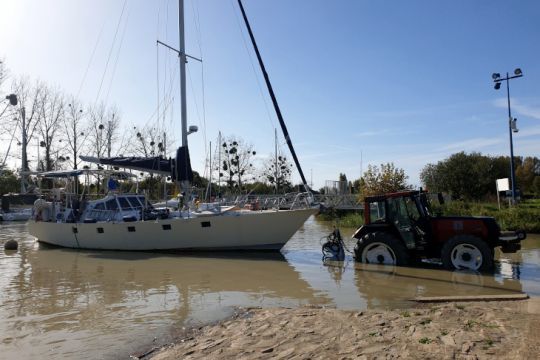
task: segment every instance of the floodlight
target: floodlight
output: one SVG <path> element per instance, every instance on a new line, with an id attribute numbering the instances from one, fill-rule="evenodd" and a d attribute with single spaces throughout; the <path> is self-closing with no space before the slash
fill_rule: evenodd
<path id="1" fill-rule="evenodd" d="M 499 82 L 497 82 L 494 87 L 494 89 L 499 90 L 501 86 L 501 83 Z"/>
<path id="2" fill-rule="evenodd" d="M 520 68 L 516 68 L 514 71 L 514 74 L 520 76 L 518 75 L 522 75 L 522 72 Z"/>
<path id="3" fill-rule="evenodd" d="M 15 94 L 11 94 L 7 96 L 6 95 L 6 100 L 7 98 L 12 106 L 16 106 L 18 104 L 18 100 L 16 95 Z"/>
<path id="4" fill-rule="evenodd" d="M 495 80 L 499 78 L 500 78 L 500 73 L 493 73 L 492 76 L 493 80 Z"/>

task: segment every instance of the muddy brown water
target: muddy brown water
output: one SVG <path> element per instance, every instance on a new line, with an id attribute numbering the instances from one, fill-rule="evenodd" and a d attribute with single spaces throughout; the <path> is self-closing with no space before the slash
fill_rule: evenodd
<path id="1" fill-rule="evenodd" d="M 28 233 L 25 224 L 0 224 L 0 245 L 11 238 L 19 241 L 19 250 L 15 252 L 0 251 L 0 358 L 50 358 L 105 359 L 122 358 L 170 341 L 185 327 L 195 326 L 224 318 L 232 314 L 236 306 L 291 307 L 312 304 L 348 309 L 383 308 L 397 308 L 411 306 L 410 299 L 419 296 L 527 293 L 532 296 L 540 296 L 540 235 L 530 235 L 517 254 L 497 254 L 496 270 L 487 276 L 464 272 L 448 272 L 435 265 L 429 265 L 425 268 L 400 268 L 369 266 L 355 263 L 349 255 L 345 262 L 322 265 L 320 249 L 321 239 L 332 231 L 331 225 L 310 218 L 279 254 L 268 255 L 238 254 L 170 254 L 80 251 L 47 247 L 36 242 Z M 346 245 L 352 250 L 355 242 L 348 240 Z M 344 235 L 350 237 L 352 230 L 343 230 Z"/>

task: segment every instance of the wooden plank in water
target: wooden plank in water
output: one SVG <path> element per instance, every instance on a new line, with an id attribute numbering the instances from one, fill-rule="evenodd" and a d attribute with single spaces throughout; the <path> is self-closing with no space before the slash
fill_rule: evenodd
<path id="1" fill-rule="evenodd" d="M 525 300 L 530 297 L 525 293 L 520 293 L 518 294 L 512 294 L 490 295 L 484 295 L 462 296 L 447 296 L 425 297 L 417 297 L 411 300 L 418 302 L 426 303 L 431 302 L 459 302 L 482 301 L 504 301 Z"/>

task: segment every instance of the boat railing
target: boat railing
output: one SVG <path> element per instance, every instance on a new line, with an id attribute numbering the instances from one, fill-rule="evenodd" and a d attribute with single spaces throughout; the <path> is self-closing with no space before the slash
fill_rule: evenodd
<path id="1" fill-rule="evenodd" d="M 119 211 L 117 210 L 110 210 L 92 209 L 93 210 L 89 210 L 85 217 L 89 219 L 94 219 L 97 221 L 110 221 L 115 220 L 116 216 L 117 215 Z"/>
<path id="2" fill-rule="evenodd" d="M 249 195 L 239 196 L 232 200 L 222 200 L 222 204 L 227 203 L 233 204 L 242 207 L 251 206 L 257 203 L 257 208 L 270 209 L 274 208 L 285 209 L 309 207 L 314 203 L 313 195 L 306 192 L 300 193 L 296 193 L 279 194 Z"/>
<path id="3" fill-rule="evenodd" d="M 311 207 L 313 204 L 314 200 L 312 194 L 307 192 L 302 192 L 304 193 L 298 193 L 294 198 L 291 204 L 290 205 L 290 209 L 295 209 Z"/>

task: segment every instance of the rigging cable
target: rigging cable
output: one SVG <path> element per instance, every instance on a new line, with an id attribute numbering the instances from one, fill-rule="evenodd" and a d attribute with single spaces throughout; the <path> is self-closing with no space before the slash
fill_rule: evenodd
<path id="1" fill-rule="evenodd" d="M 195 107 L 196 112 L 198 120 L 199 120 L 199 123 L 202 127 L 202 121 L 197 100 L 195 96 L 195 90 L 192 79 L 190 69 L 189 71 L 189 67 L 187 67 L 187 73 L 189 78 L 190 86 L 191 89 L 194 96 L 193 95 L 193 100 Z M 204 140 L 206 141 L 206 137 Z"/>
<path id="2" fill-rule="evenodd" d="M 204 59 L 202 48 L 202 35 L 200 21 L 200 15 L 198 6 L 195 6 L 195 0 L 191 2 L 193 14 L 197 37 L 196 37 L 199 50 L 199 57 L 201 60 L 201 79 L 202 113 L 203 137 L 205 145 L 205 156 L 208 156 L 208 152 L 206 147 L 207 139 L 206 115 L 205 94 L 205 85 Z M 209 151 L 212 152 L 211 148 Z"/>
<path id="3" fill-rule="evenodd" d="M 156 107 L 150 117 L 145 121 L 144 126 L 145 127 L 149 126 L 152 121 L 156 118 L 158 122 L 161 116 L 165 117 L 166 113 L 169 109 L 170 105 L 172 104 L 173 98 L 172 96 L 173 92 L 173 87 L 176 79 L 178 66 L 170 79 L 169 84 L 169 88 L 168 95 L 166 89 L 164 86 L 165 92 L 164 96 L 161 99 L 161 105 L 160 110 Z"/>
<path id="4" fill-rule="evenodd" d="M 4 168 L 10 151 L 14 137 L 15 137 L 16 129 L 17 131 L 18 127 L 19 122 L 18 121 L 14 127 L 13 133 L 11 137 L 7 151 L 5 157 L 1 166 L 2 170 Z"/>
<path id="5" fill-rule="evenodd" d="M 164 69 L 163 76 L 163 93 L 166 94 L 167 75 L 171 73 L 171 66 L 170 56 L 164 57 L 164 62 L 163 66 L 165 70 Z M 167 0 L 165 6 L 166 6 L 165 15 L 166 13 L 165 26 L 165 39 L 168 40 L 169 28 L 169 0 Z M 160 120 L 164 128 L 166 117 L 166 113 L 164 110 L 163 113 L 158 115 L 158 124 Z M 172 69 L 175 71 L 178 70 L 176 66 Z M 167 98 L 164 94 L 163 102 Z M 169 68 L 167 72 L 167 64 Z M 172 118 L 171 121 L 172 123 Z"/>
<path id="6" fill-rule="evenodd" d="M 115 33 L 107 59 L 104 71 L 101 80 L 99 88 L 96 96 L 95 103 L 97 103 L 98 102 L 102 87 L 105 76 L 106 75 L 111 56 L 113 51 L 116 40 L 121 23 L 127 1 L 128 0 L 124 0 L 123 6 L 122 9 L 116 28 Z"/>
<path id="7" fill-rule="evenodd" d="M 230 0 L 231 7 L 233 8 L 233 13 L 235 14 L 235 18 L 243 41 L 244 46 L 248 55 L 248 58 L 250 62 L 254 76 L 256 80 L 258 88 L 266 110 L 267 116 L 270 122 L 272 129 L 277 127 L 273 118 L 271 115 L 267 101 L 267 100 L 261 85 L 257 70 L 256 70 L 251 53 L 247 44 L 247 40 L 245 38 L 244 31 L 241 25 L 236 9 L 234 5 L 233 0 Z"/>
<path id="8" fill-rule="evenodd" d="M 110 92 L 114 78 L 119 58 L 127 26 L 129 19 L 129 14 L 130 16 L 129 8 L 128 10 L 125 21 L 121 36 L 119 46 L 116 55 L 116 57 L 108 88 L 106 98 L 105 96 L 106 101 L 108 100 Z"/>
<path id="9" fill-rule="evenodd" d="M 85 72 L 80 85 L 77 93 L 76 98 L 78 98 L 83 87 L 87 76 L 91 65 L 98 46 L 100 40 L 105 26 L 105 21 L 104 21 L 95 44 L 89 61 Z"/>

